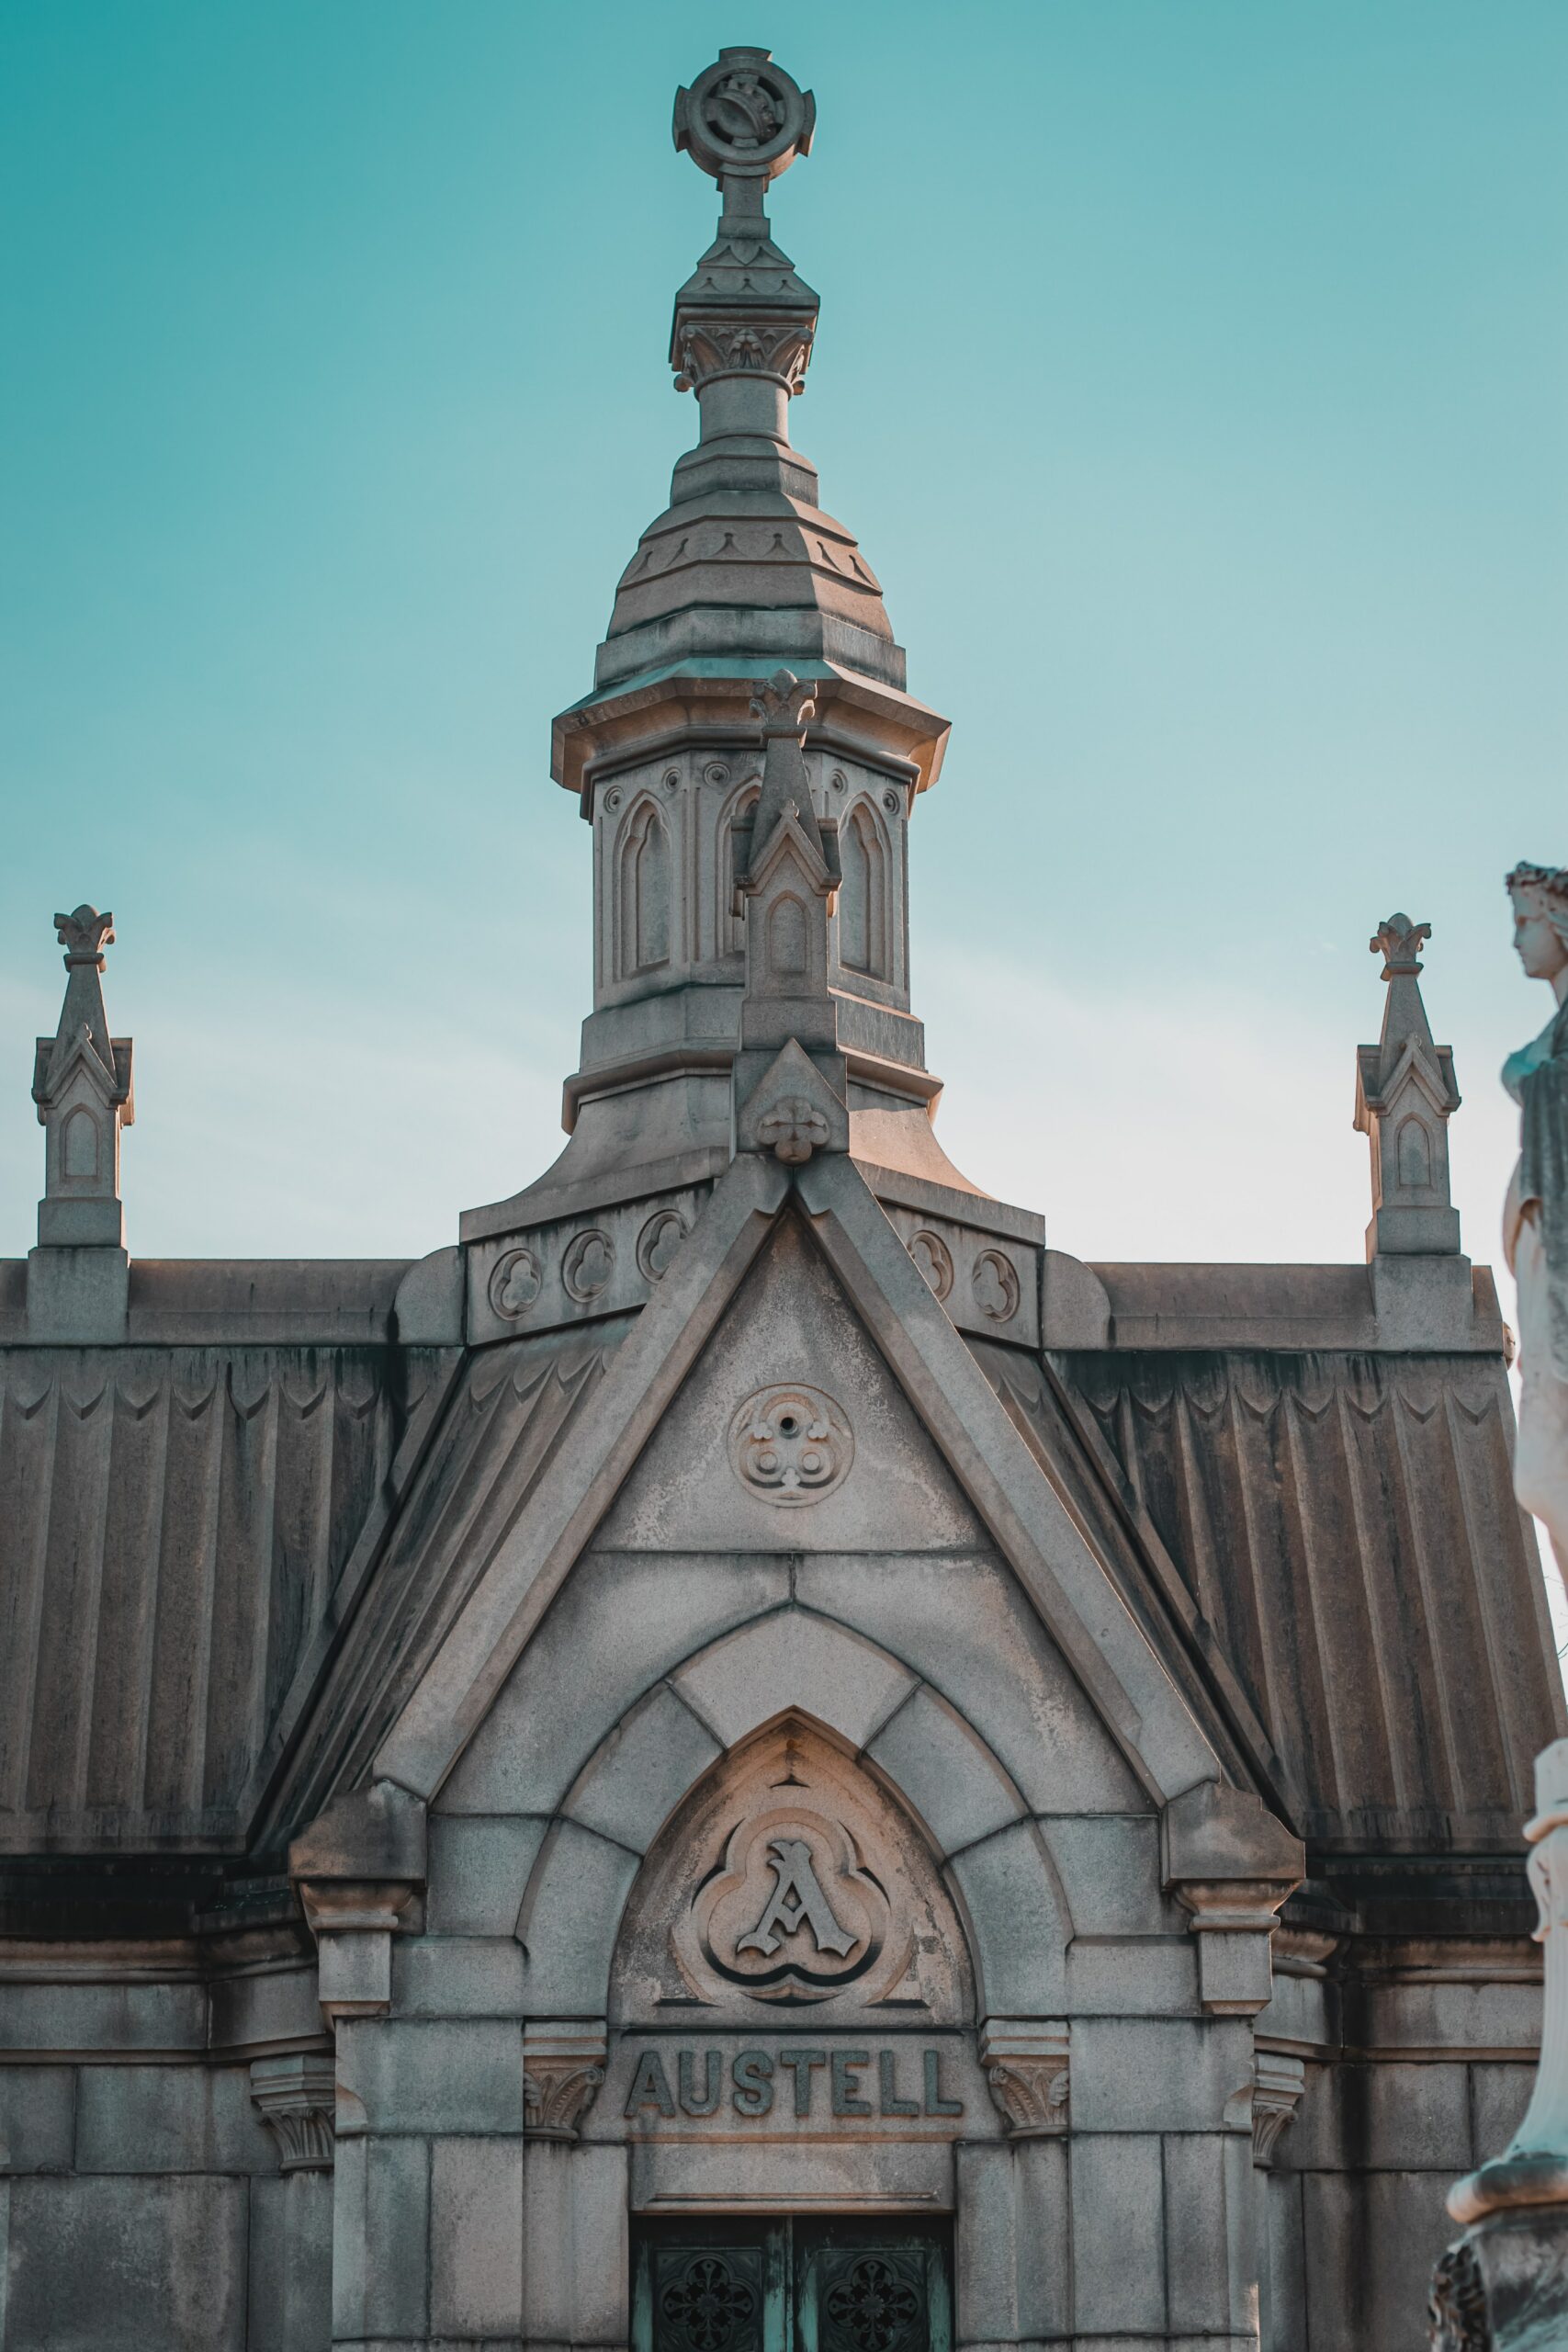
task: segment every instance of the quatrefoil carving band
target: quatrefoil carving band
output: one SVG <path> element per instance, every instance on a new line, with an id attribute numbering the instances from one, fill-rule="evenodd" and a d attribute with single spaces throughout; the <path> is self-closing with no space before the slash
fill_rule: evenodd
<path id="1" fill-rule="evenodd" d="M 730 1459 L 739 1481 L 752 1495 L 784 1508 L 818 1502 L 843 1483 L 853 1463 L 854 1439 L 842 1408 L 823 1391 L 801 1383 L 763 1388 L 747 1399 L 732 1419 L 729 1442 Z"/>

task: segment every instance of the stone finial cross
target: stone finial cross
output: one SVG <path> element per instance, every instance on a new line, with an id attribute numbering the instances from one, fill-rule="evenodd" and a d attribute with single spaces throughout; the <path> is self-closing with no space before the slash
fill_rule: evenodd
<path id="1" fill-rule="evenodd" d="M 796 156 L 809 153 L 815 123 L 815 99 L 773 62 L 771 51 L 751 47 L 723 49 L 716 62 L 676 93 L 672 130 L 676 150 L 688 152 L 701 169 L 720 182 L 728 212 L 736 209 L 736 198 L 760 213 L 764 186 L 789 167 Z"/>

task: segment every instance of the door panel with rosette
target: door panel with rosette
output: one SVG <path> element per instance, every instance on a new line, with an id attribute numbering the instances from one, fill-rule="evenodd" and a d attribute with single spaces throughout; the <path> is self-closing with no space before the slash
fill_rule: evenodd
<path id="1" fill-rule="evenodd" d="M 633 2352 L 951 2352 L 951 2301 L 946 2232 L 922 2220 L 784 2216 L 643 2225 L 633 2245 Z"/>

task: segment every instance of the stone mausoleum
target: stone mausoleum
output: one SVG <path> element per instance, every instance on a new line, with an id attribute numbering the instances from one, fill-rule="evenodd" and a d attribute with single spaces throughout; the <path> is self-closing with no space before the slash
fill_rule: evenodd
<path id="1" fill-rule="evenodd" d="M 133 1068 L 103 1002 L 107 914 L 57 916 L 68 977 L 58 1035 L 38 1043 L 33 1090 L 47 1151 L 37 1248 L 0 1270 L 0 2352 L 324 2352 L 327 2346 L 869 2352 L 1050 2345 L 1097 2352 L 1417 2352 L 1449 2183 L 1505 2142 L 1529 2091 L 1540 1996 L 1519 1838 L 1534 1752 L 1565 1727 L 1533 1537 L 1511 1498 L 1507 1340 L 1490 1273 L 1462 1256 L 1446 1158 L 1455 1075 L 1422 1007 L 1419 922 L 1382 924 L 1382 1037 L 1348 1054 L 1372 1169 L 1364 1261 L 1327 1265 L 1086 1264 L 1049 1247 L 1041 1214 L 989 1197 L 943 1155 L 911 983 L 906 832 L 940 771 L 948 723 L 910 692 L 876 576 L 789 437 L 818 311 L 766 218 L 768 184 L 811 144 L 813 102 L 761 50 L 732 49 L 678 97 L 675 141 L 720 187 L 718 232 L 676 298 L 671 358 L 700 430 L 621 578 L 591 689 L 556 721 L 552 767 L 592 835 L 593 994 L 555 1163 L 419 1262 L 147 1262 L 126 1254 L 118 1167 Z"/>

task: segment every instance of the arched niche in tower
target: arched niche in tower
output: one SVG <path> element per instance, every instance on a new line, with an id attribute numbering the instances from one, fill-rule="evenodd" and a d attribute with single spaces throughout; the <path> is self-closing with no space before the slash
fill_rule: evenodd
<path id="1" fill-rule="evenodd" d="M 720 954 L 743 955 L 746 933 L 745 914 L 735 906 L 735 890 L 741 860 L 740 843 L 747 838 L 760 797 L 760 785 L 755 777 L 739 786 L 722 806 L 719 814 L 716 860 L 717 895 L 715 933 Z"/>
<path id="2" fill-rule="evenodd" d="M 69 1113 L 63 1125 L 62 1149 L 62 1172 L 66 1179 L 96 1181 L 99 1173 L 99 1129 L 97 1121 L 90 1111 L 80 1105 Z"/>
<path id="3" fill-rule="evenodd" d="M 767 969 L 769 979 L 779 981 L 803 979 L 809 970 L 809 930 L 807 908 L 794 893 L 784 893 L 767 910 Z"/>
<path id="4" fill-rule="evenodd" d="M 1425 1124 L 1417 1116 L 1408 1115 L 1400 1125 L 1397 1136 L 1397 1170 L 1401 1186 L 1411 1190 L 1427 1190 L 1432 1188 L 1433 1177 L 1431 1140 Z"/>
<path id="5" fill-rule="evenodd" d="M 867 800 L 856 800 L 840 830 L 841 876 L 838 898 L 839 961 L 844 968 L 886 980 L 890 976 L 887 934 L 887 848 L 878 821 Z"/>
<path id="6" fill-rule="evenodd" d="M 626 979 L 669 964 L 671 956 L 672 920 L 672 864 L 669 836 L 662 816 L 651 798 L 636 801 L 624 822 L 616 870 L 618 976 Z"/>

